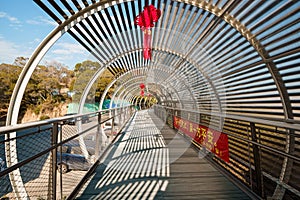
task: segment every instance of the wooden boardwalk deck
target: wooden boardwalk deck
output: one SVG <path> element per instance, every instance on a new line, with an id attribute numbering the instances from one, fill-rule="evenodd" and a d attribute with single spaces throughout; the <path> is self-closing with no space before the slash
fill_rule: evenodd
<path id="1" fill-rule="evenodd" d="M 125 128 L 123 134 L 118 138 L 101 164 L 96 170 L 96 172 L 87 183 L 85 187 L 76 199 L 179 199 L 251 199 L 219 172 L 204 159 L 199 158 L 198 153 L 184 140 L 173 130 L 168 127 L 150 111 L 139 111 Z"/>

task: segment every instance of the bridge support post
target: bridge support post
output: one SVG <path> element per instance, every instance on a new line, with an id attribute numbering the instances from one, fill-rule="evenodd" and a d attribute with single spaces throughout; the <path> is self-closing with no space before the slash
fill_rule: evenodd
<path id="1" fill-rule="evenodd" d="M 48 198 L 51 199 L 56 199 L 56 187 L 57 175 L 56 171 L 57 163 L 57 148 L 54 148 L 51 153 L 52 153 L 52 161 L 50 169 L 50 173 L 52 173 L 52 181 L 49 181 L 49 185 L 48 187 L 49 189 L 48 194 Z M 57 144 L 58 138 L 59 129 L 58 127 L 59 125 L 56 121 L 53 125 L 52 134 L 52 138 L 51 145 L 54 146 Z M 60 131 L 60 135 L 62 134 Z"/>
<path id="2" fill-rule="evenodd" d="M 118 110 L 115 109 L 111 111 L 112 113 L 113 118 L 112 119 L 111 130 L 111 134 L 113 134 L 114 127 L 116 114 L 117 112 L 116 111 Z"/>
<path id="3" fill-rule="evenodd" d="M 262 176 L 261 165 L 260 152 L 261 154 L 259 146 L 258 146 L 254 144 L 253 145 L 254 165 L 255 167 L 255 178 L 256 178 L 254 190 L 259 196 L 263 197 L 263 191 Z M 251 135 L 252 141 L 256 143 L 257 142 L 257 138 L 256 134 L 255 125 L 253 122 L 250 122 Z M 251 179 L 253 178 L 251 177 L 250 177 Z"/>
<path id="4" fill-rule="evenodd" d="M 96 135 L 95 140 L 96 140 L 95 153 L 95 158 L 94 162 L 95 161 L 99 158 L 100 152 L 100 135 L 102 138 L 102 134 L 101 119 L 101 112 L 99 112 L 98 115 L 98 123 Z"/>
<path id="5" fill-rule="evenodd" d="M 122 118 L 122 114 L 124 110 L 122 106 L 120 109 L 118 118 L 119 124 L 122 124 L 123 119 Z"/>

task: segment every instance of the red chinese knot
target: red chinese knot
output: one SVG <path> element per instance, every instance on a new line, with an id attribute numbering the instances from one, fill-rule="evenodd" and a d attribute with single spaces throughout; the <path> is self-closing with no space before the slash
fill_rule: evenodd
<path id="1" fill-rule="evenodd" d="M 151 28 L 154 27 L 154 22 L 157 22 L 161 15 L 161 11 L 158 9 L 157 9 L 152 5 L 148 5 L 146 6 L 145 6 L 143 11 L 137 16 L 136 16 L 134 21 L 136 25 L 140 26 L 141 28 L 144 32 L 143 51 L 143 55 L 145 59 L 151 59 Z"/>
<path id="2" fill-rule="evenodd" d="M 141 90 L 142 89 L 146 88 L 145 87 L 145 86 L 142 82 L 140 85 Z"/>
<path id="3" fill-rule="evenodd" d="M 161 11 L 158 9 L 157 9 L 152 5 L 147 5 L 149 6 L 145 6 L 143 11 L 137 16 L 136 16 L 135 20 L 135 24 L 141 27 L 142 29 L 142 30 L 150 28 L 154 26 L 154 23 L 152 22 L 157 22 L 161 15 Z"/>

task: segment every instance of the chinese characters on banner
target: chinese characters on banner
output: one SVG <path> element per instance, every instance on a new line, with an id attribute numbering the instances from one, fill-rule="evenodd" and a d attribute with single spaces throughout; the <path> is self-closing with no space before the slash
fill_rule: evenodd
<path id="1" fill-rule="evenodd" d="M 174 128 L 181 131 L 193 139 L 193 140 L 212 152 L 213 153 L 226 162 L 229 162 L 229 153 L 228 140 L 228 136 L 225 134 L 215 130 L 209 128 L 184 119 L 182 119 L 179 117 L 174 116 L 173 124 Z"/>

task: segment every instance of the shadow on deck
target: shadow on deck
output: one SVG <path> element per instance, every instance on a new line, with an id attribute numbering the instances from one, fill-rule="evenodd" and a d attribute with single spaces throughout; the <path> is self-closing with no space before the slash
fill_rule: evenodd
<path id="1" fill-rule="evenodd" d="M 198 153 L 178 134 L 172 129 L 167 126 L 150 111 L 139 111 L 127 125 L 122 133 L 111 148 L 109 152 L 98 167 L 93 175 L 79 194 L 77 199 L 250 199 L 246 194 L 230 181 L 216 169 L 205 159 L 199 158 Z"/>

